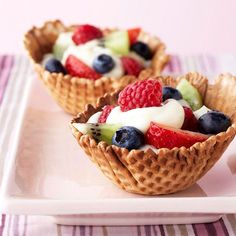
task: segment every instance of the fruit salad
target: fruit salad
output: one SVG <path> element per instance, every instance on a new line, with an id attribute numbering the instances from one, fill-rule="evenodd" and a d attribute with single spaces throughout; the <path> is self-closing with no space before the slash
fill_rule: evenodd
<path id="1" fill-rule="evenodd" d="M 53 46 L 52 54 L 45 55 L 42 63 L 47 71 L 54 73 L 70 74 L 71 75 L 92 80 L 96 80 L 102 77 L 120 78 L 124 75 L 131 75 L 138 76 L 141 70 L 147 67 L 151 66 L 151 60 L 153 56 L 153 52 L 147 43 L 145 43 L 145 39 L 140 28 L 136 28 L 127 30 L 115 30 L 111 31 L 107 30 L 104 31 L 94 26 L 86 24 L 87 25 L 81 25 L 75 28 L 73 32 L 64 32 L 60 33 Z"/>
<path id="2" fill-rule="evenodd" d="M 136 82 L 127 86 L 119 93 L 118 102 L 118 106 L 108 105 L 104 106 L 102 110 L 92 115 L 86 123 L 72 123 L 73 127 L 83 134 L 89 134 L 97 141 L 105 141 L 106 143 L 115 145 L 129 150 L 136 149 L 142 149 L 146 146 L 150 147 L 154 149 L 165 148 L 171 149 L 177 147 L 184 147 L 188 148 L 198 142 L 203 142 L 211 136 L 227 130 L 231 123 L 230 117 L 220 111 L 212 110 L 204 105 L 199 91 L 186 79 L 182 79 L 175 88 L 167 86 L 162 86 L 160 82 L 156 79 L 144 79 Z"/>

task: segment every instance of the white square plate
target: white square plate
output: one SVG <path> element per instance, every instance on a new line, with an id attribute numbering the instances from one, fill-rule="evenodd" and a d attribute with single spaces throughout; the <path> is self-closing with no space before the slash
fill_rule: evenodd
<path id="1" fill-rule="evenodd" d="M 54 216 L 57 223 L 65 224 L 116 225 L 160 224 L 210 222 L 218 219 L 223 213 L 236 213 L 236 140 L 233 141 L 225 153 L 215 166 L 196 184 L 187 190 L 174 194 L 163 196 L 149 197 L 127 193 L 112 184 L 96 167 L 86 156 L 77 144 L 70 131 L 69 124 L 72 117 L 61 110 L 48 95 L 40 82 L 35 79 L 25 86 L 25 99 L 24 108 L 18 116 L 19 124 L 11 140 L 13 148 L 7 153 L 8 164 L 5 169 L 2 185 L 0 208 L 3 212 L 11 214 L 37 214 Z"/>

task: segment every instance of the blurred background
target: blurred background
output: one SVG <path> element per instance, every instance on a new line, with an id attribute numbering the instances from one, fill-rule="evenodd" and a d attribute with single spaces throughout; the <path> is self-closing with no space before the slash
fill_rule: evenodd
<path id="1" fill-rule="evenodd" d="M 30 0 L 22 0 L 18 1 L 12 0 L 0 0 L 0 21 L 1 37 L 0 52 L 19 53 L 23 52 L 22 40 L 24 32 L 34 25 L 42 25 L 44 21 L 51 19 L 60 19 L 67 23 L 90 23 L 99 26 L 108 26 L 121 27 L 125 28 L 139 26 L 147 31 L 157 35 L 168 45 L 168 52 L 182 54 L 205 53 L 211 53 L 215 54 L 236 52 L 236 0 L 129 0 L 69 0 L 65 1 L 45 0 L 36 1 Z"/>

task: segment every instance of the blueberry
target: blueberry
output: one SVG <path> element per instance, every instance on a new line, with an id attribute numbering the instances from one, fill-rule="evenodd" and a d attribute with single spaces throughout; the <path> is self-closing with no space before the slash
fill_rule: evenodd
<path id="1" fill-rule="evenodd" d="M 177 100 L 181 100 L 182 98 L 182 96 L 180 92 L 176 89 L 175 88 L 166 86 L 167 87 L 163 87 L 162 92 L 163 95 L 162 96 L 163 103 L 166 100 L 171 98 Z"/>
<path id="2" fill-rule="evenodd" d="M 198 128 L 201 133 L 208 134 L 216 134 L 227 130 L 227 128 L 231 125 L 231 121 L 229 117 L 224 114 L 220 112 L 214 111 L 210 111 L 202 115 L 198 120 Z"/>
<path id="3" fill-rule="evenodd" d="M 144 134 L 138 129 L 134 127 L 129 126 L 125 126 L 123 127 L 122 127 L 116 131 L 112 138 L 112 144 L 113 144 L 120 147 L 126 148 L 129 150 L 133 149 L 137 149 L 141 146 L 144 145 Z"/>
<path id="4" fill-rule="evenodd" d="M 99 73 L 103 74 L 108 72 L 112 70 L 113 69 L 115 65 L 114 61 L 112 57 L 106 54 L 102 54 L 98 56 L 94 59 L 93 64 L 93 69 Z"/>
<path id="5" fill-rule="evenodd" d="M 131 51 L 134 51 L 135 52 L 142 57 L 147 60 L 150 60 L 152 57 L 153 56 L 151 51 L 148 45 L 142 42 L 139 41 L 135 43 L 131 46 Z"/>
<path id="6" fill-rule="evenodd" d="M 45 68 L 45 69 L 50 72 L 60 73 L 67 74 L 67 73 L 64 67 L 60 61 L 54 58 L 49 59 L 46 63 Z"/>

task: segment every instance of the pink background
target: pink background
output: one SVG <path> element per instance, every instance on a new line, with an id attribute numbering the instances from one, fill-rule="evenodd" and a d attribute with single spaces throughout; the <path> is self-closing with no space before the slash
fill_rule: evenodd
<path id="1" fill-rule="evenodd" d="M 36 1 L 30 0 L 0 0 L 0 23 L 1 37 L 0 52 L 9 52 L 14 53 L 23 52 L 22 42 L 23 34 L 27 29 L 33 25 L 41 25 L 45 20 L 59 18 L 68 23 L 89 23 L 101 26 L 116 26 L 125 28 L 135 26 L 140 26 L 147 31 L 155 34 L 165 41 L 168 46 L 168 51 L 182 54 L 201 53 L 211 53 L 236 52 L 236 0 L 149 0 L 72 0 L 60 1 L 40 0 Z"/>

